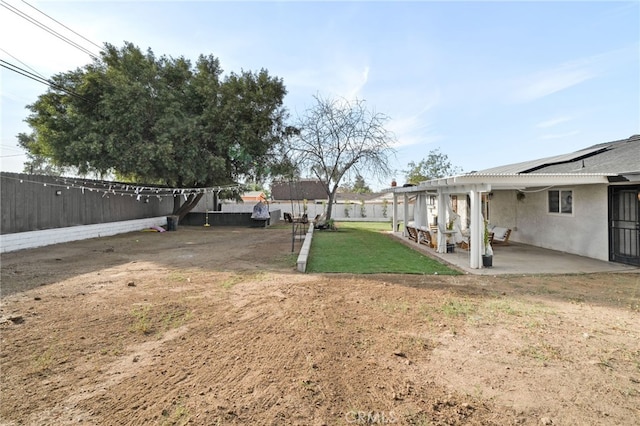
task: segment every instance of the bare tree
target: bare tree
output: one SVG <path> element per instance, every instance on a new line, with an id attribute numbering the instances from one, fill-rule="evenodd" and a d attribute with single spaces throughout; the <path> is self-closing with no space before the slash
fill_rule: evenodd
<path id="1" fill-rule="evenodd" d="M 317 103 L 306 111 L 305 115 L 299 118 L 296 126 L 300 132 L 293 138 L 291 149 L 294 163 L 300 170 L 308 170 L 324 184 L 328 199 L 326 217 L 330 220 L 335 196 L 341 181 L 347 172 L 352 169 L 359 174 L 367 170 L 372 177 L 383 178 L 390 176 L 389 155 L 395 153 L 392 145 L 396 137 L 383 126 L 390 119 L 385 115 L 368 110 L 363 100 L 348 101 L 342 98 L 336 99 L 313 96 Z"/>

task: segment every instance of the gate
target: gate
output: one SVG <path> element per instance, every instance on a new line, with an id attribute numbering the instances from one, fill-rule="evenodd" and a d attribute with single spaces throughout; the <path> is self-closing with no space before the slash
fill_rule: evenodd
<path id="1" fill-rule="evenodd" d="M 611 261 L 640 266 L 640 186 L 620 186 L 616 187 L 610 187 L 609 191 L 610 229 L 609 257 Z"/>

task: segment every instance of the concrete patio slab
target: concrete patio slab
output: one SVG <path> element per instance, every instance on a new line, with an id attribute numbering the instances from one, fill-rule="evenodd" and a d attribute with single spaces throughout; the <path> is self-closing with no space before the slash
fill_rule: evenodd
<path id="1" fill-rule="evenodd" d="M 608 262 L 562 252 L 513 242 L 506 246 L 494 246 L 493 266 L 489 268 L 473 269 L 469 268 L 469 252 L 456 247 L 455 253 L 438 253 L 433 249 L 421 244 L 416 243 L 403 236 L 401 232 L 393 232 L 392 235 L 411 247 L 443 261 L 466 273 L 483 275 L 520 274 L 557 274 L 611 272 L 631 272 L 640 273 L 640 268 L 613 262 Z"/>

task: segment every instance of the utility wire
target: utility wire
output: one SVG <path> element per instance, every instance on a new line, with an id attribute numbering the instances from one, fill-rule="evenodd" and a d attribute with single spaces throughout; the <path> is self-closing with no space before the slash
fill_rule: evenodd
<path id="1" fill-rule="evenodd" d="M 3 60 L 0 60 L 0 66 L 5 68 L 18 74 L 20 74 L 33 80 L 49 86 L 50 87 L 64 92 L 71 96 L 75 97 L 82 100 L 86 102 L 94 103 L 87 98 L 52 81 L 41 77 L 22 68 Z"/>
<path id="2" fill-rule="evenodd" d="M 16 57 L 5 50 L 1 48 L 0 47 L 0 51 L 4 52 L 6 54 L 22 64 L 23 65 L 28 68 L 43 79 L 47 79 L 43 75 Z"/>
<path id="3" fill-rule="evenodd" d="M 10 150 L 23 151 L 23 149 L 18 147 L 9 145 L 1 144 L 0 145 L 0 149 L 3 150 Z"/>
<path id="4" fill-rule="evenodd" d="M 80 37 L 91 44 L 95 46 L 102 51 L 104 47 L 102 47 L 85 37 L 73 30 L 57 20 L 30 4 L 26 1 L 22 0 L 23 2 L 43 15 L 62 26 L 63 27 L 68 30 Z"/>
<path id="5" fill-rule="evenodd" d="M 48 32 L 56 37 L 88 55 L 94 59 L 98 59 L 98 55 L 95 54 L 89 50 L 81 46 L 77 43 L 62 35 L 56 31 L 43 24 L 36 19 L 21 11 L 15 7 L 3 0 L 1 0 L 1 5 L 8 10 L 31 23 Z"/>

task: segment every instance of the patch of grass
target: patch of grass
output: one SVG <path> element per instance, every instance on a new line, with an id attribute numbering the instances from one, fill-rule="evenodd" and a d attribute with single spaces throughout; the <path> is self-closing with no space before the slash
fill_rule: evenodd
<path id="1" fill-rule="evenodd" d="M 323 232 L 314 232 L 307 271 L 317 273 L 352 273 L 361 274 L 380 273 L 456 275 L 460 273 L 433 259 L 407 246 L 380 231 L 389 231 L 389 223 L 381 222 L 340 222 L 337 231 Z"/>
<path id="2" fill-rule="evenodd" d="M 233 287 L 235 285 L 243 281 L 243 277 L 241 276 L 235 275 L 230 277 L 223 281 L 221 285 L 225 289 L 229 289 Z"/>
<path id="3" fill-rule="evenodd" d="M 105 348 L 101 349 L 99 353 L 104 356 L 109 356 L 116 357 L 122 355 L 124 352 L 124 348 L 121 346 L 117 347 L 115 347 Z"/>
<path id="4" fill-rule="evenodd" d="M 169 280 L 175 282 L 184 282 L 188 281 L 188 278 L 178 271 L 171 271 L 169 274 Z"/>
<path id="5" fill-rule="evenodd" d="M 530 345 L 524 348 L 520 351 L 520 355 L 523 356 L 533 358 L 539 361 L 544 362 L 552 360 L 556 360 L 561 358 L 560 350 L 557 348 L 545 343 L 537 345 Z"/>
<path id="6" fill-rule="evenodd" d="M 164 426 L 172 426 L 185 425 L 191 422 L 190 415 L 188 409 L 182 403 L 178 401 L 174 401 L 174 406 L 173 410 L 168 410 L 166 409 L 162 411 L 162 416 L 165 418 L 161 424 Z"/>
<path id="7" fill-rule="evenodd" d="M 477 311 L 477 306 L 474 304 L 466 300 L 451 299 L 445 302 L 441 305 L 440 310 L 444 315 L 451 317 L 466 317 L 471 314 Z"/>
<path id="8" fill-rule="evenodd" d="M 150 316 L 151 306 L 149 305 L 144 305 L 142 306 L 134 307 L 131 312 L 135 322 L 131 325 L 130 330 L 134 332 L 145 334 L 150 334 L 152 330 L 151 320 Z"/>
<path id="9" fill-rule="evenodd" d="M 509 315 L 520 316 L 520 311 L 515 308 L 512 301 L 500 300 L 492 300 L 488 302 L 486 307 L 493 313 L 503 313 Z"/>
<path id="10" fill-rule="evenodd" d="M 164 329 L 166 330 L 179 327 L 183 325 L 191 316 L 191 312 L 187 311 L 174 310 L 163 315 L 162 321 Z"/>
<path id="11" fill-rule="evenodd" d="M 41 373 L 50 369 L 53 363 L 53 352 L 51 348 L 49 348 L 39 355 L 35 357 L 33 365 L 33 371 L 37 373 Z"/>
<path id="12" fill-rule="evenodd" d="M 538 325 L 539 321 L 537 317 L 541 316 L 545 317 L 549 315 L 553 314 L 553 310 L 547 306 L 540 302 L 523 301 L 509 298 L 498 298 L 487 300 L 482 307 L 485 310 L 493 317 L 497 317 L 502 315 L 515 316 L 525 318 L 526 322 Z"/>
<path id="13" fill-rule="evenodd" d="M 147 304 L 136 306 L 131 310 L 131 314 L 133 321 L 129 329 L 132 332 L 148 335 L 153 333 L 180 327 L 190 318 L 191 312 L 176 304 L 171 304 L 164 306 L 157 306 L 152 310 L 152 305 Z"/>

